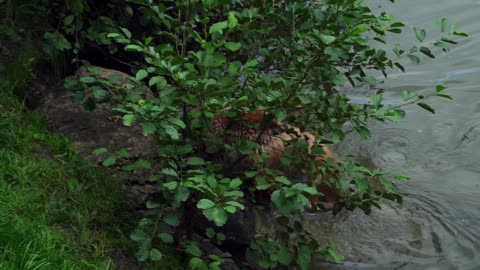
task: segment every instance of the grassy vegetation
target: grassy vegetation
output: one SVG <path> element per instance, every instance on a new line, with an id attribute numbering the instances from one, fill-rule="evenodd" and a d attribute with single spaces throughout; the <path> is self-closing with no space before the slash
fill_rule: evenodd
<path id="1" fill-rule="evenodd" d="M 123 196 L 120 183 L 90 164 L 75 153 L 69 141 L 60 136 L 47 132 L 45 118 L 35 113 L 26 111 L 22 102 L 33 80 L 49 81 L 55 83 L 60 82 L 66 58 L 62 55 L 47 56 L 42 50 L 43 33 L 51 28 L 48 21 L 48 11 L 43 0 L 8 0 L 4 2 L 0 1 L 0 17 L 4 17 L 0 24 L 0 270 L 55 270 L 98 269 L 105 270 L 114 269 L 112 255 L 120 253 L 127 259 L 134 259 L 134 244 L 128 237 L 137 221 L 132 219 Z M 181 269 L 181 261 L 174 251 L 162 250 L 166 258 L 161 264 L 153 263 L 143 265 L 142 269 Z M 37 64 L 42 60 L 53 69 L 47 71 Z"/>
<path id="2" fill-rule="evenodd" d="M 132 229 L 128 211 L 125 205 L 119 182 L 111 179 L 103 172 L 90 165 L 73 151 L 69 142 L 62 137 L 46 132 L 46 123 L 42 117 L 33 113 L 26 112 L 19 99 L 28 91 L 30 82 L 38 77 L 42 70 L 35 70 L 39 59 L 45 59 L 45 54 L 41 51 L 42 32 L 49 27 L 45 7 L 38 4 L 35 9 L 25 8 L 29 1 L 6 1 L 10 5 L 0 4 L 0 15 L 6 15 L 0 26 L 0 187 L 0 270 L 57 269 L 114 269 L 111 257 L 114 251 L 128 249 L 130 242 L 128 235 Z M 29 10 L 41 16 L 32 16 Z"/>
<path id="3" fill-rule="evenodd" d="M 119 184 L 112 180 L 77 156 L 65 139 L 45 132 L 42 119 L 34 114 L 23 112 L 22 106 L 10 95 L 0 91 L 0 269 L 10 270 L 45 269 L 113 269 L 110 255 L 116 247 L 127 246 L 127 239 L 121 231 L 131 231 L 123 225 L 128 218 L 120 192 Z"/>

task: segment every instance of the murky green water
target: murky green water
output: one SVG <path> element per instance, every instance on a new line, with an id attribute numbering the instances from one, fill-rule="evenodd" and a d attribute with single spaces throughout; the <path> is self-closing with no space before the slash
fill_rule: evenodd
<path id="1" fill-rule="evenodd" d="M 363 141 L 353 136 L 335 150 L 339 153 L 349 151 L 370 159 L 378 166 L 394 172 L 405 172 L 411 176 L 412 180 L 401 185 L 401 190 L 407 195 L 403 206 L 387 204 L 367 217 L 359 211 L 341 213 L 336 218 L 328 214 L 315 215 L 314 229 L 320 239 L 341 244 L 340 251 L 347 256 L 346 262 L 338 265 L 316 263 L 313 269 L 463 269 L 480 270 L 480 0 L 397 0 L 396 5 L 384 4 L 386 8 L 394 14 L 396 19 L 427 29 L 430 38 L 435 37 L 438 32 L 435 20 L 445 17 L 459 24 L 461 31 L 469 32 L 471 36 L 447 54 L 441 54 L 434 60 L 428 60 L 420 65 L 407 64 L 407 73 L 394 73 L 385 83 L 386 99 L 393 100 L 400 98 L 402 91 L 407 89 L 419 92 L 429 92 L 437 84 L 446 84 L 455 101 L 432 99 L 427 102 L 437 109 L 435 116 L 414 105 L 407 108 L 408 117 L 400 124 L 372 124 L 374 135 L 371 141 Z M 408 37 L 396 38 L 396 42 L 408 45 L 414 38 L 413 29 Z M 372 1 L 385 3 L 389 1 Z"/>

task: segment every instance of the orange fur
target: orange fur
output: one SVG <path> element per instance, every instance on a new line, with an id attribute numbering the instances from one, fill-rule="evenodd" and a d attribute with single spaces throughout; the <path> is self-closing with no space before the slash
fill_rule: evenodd
<path id="1" fill-rule="evenodd" d="M 267 166 L 280 168 L 280 160 L 286 150 L 284 143 L 284 141 L 290 141 L 296 139 L 300 139 L 307 140 L 308 149 L 310 153 L 315 143 L 315 137 L 313 134 L 306 132 L 301 132 L 299 128 L 289 126 L 288 128 L 294 131 L 289 133 L 285 132 L 275 135 L 273 135 L 267 144 L 261 146 L 261 151 L 269 153 L 269 157 L 267 160 Z M 325 180 L 329 178 L 327 176 L 317 186 L 318 191 L 324 195 L 324 200 L 318 203 L 323 205 L 324 208 L 331 209 L 339 197 L 339 192 L 338 188 L 328 185 Z M 259 124 L 261 128 L 265 126 L 265 120 L 266 112 L 258 110 L 254 113 L 247 113 L 244 115 L 247 120 L 253 123 Z M 330 158 L 334 160 L 334 165 L 337 165 L 335 156 L 331 150 L 326 146 L 322 144 L 322 148 L 325 154 L 320 156 L 316 156 L 314 160 L 321 161 L 325 161 Z M 274 119 L 269 127 L 273 130 L 278 130 L 281 128 L 281 124 Z M 318 200 L 314 198 L 309 199 L 314 202 Z"/>
<path id="2" fill-rule="evenodd" d="M 284 132 L 277 135 L 273 136 L 271 144 L 262 147 L 262 151 L 269 153 L 270 155 L 267 161 L 267 165 L 275 167 L 279 167 L 280 166 L 279 162 L 285 151 L 284 141 L 289 141 L 295 139 L 306 139 L 309 151 L 311 151 L 315 142 L 315 136 L 307 132 L 302 132 L 297 128 L 293 128 L 296 135 L 294 135 Z M 335 203 L 339 198 L 339 190 L 335 187 L 328 185 L 325 181 L 321 181 L 317 186 L 317 190 L 324 195 L 324 200 L 319 202 L 324 208 L 329 209 L 333 208 Z M 331 150 L 326 146 L 322 144 L 322 148 L 325 154 L 320 156 L 316 156 L 314 160 L 321 161 L 325 161 L 329 159 L 333 159 L 335 167 L 337 165 L 335 156 Z M 314 202 L 319 200 L 312 197 L 309 199 Z M 327 175 L 324 180 L 328 179 Z"/>

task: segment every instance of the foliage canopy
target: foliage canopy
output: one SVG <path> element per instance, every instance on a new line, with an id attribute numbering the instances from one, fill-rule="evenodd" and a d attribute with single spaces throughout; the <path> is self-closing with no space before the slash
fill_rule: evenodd
<path id="1" fill-rule="evenodd" d="M 118 103 L 114 112 L 121 114 L 124 126 L 140 125 L 145 136 L 156 136 L 159 142 L 158 157 L 153 161 L 140 160 L 125 169 L 130 170 L 155 167 L 161 168 L 150 178 L 160 183 L 157 196 L 145 205 L 156 214 L 143 219 L 131 237 L 140 246 L 137 256 L 140 261 L 163 259 L 158 246 L 174 244 L 190 256 L 189 265 L 196 269 L 218 269 L 223 259 L 203 252 L 189 230 L 190 217 L 203 217 L 212 222 L 198 233 L 205 234 L 203 239 L 217 244 L 225 240 L 225 235 L 216 229 L 227 223 L 231 215 L 240 211 L 251 211 L 266 206 L 256 199 L 255 194 L 270 194 L 267 204 L 278 213 L 276 232 L 257 236 L 250 244 L 248 255 L 250 262 L 264 268 L 297 265 L 306 270 L 314 252 L 320 252 L 329 259 L 338 260 L 342 257 L 325 243 L 320 243 L 304 229 L 303 214 L 321 195 L 315 187 L 318 182 L 324 181 L 340 190 L 341 200 L 335 211 L 359 208 L 368 213 L 384 199 L 402 202 L 394 183 L 409 178 L 401 174 L 393 175 L 380 169 L 371 170 L 348 160 L 334 167 L 331 160 L 315 161 L 314 156 L 322 153 L 320 143 L 339 143 L 350 130 L 367 139 L 371 136 L 367 124 L 369 120 L 399 122 L 405 115 L 403 105 L 415 103 L 433 113 L 433 109 L 422 101 L 431 95 L 451 99 L 440 85 L 427 96 L 404 91 L 402 104 L 383 105 L 379 75 L 386 77 L 392 69 L 405 70 L 404 59 L 418 64 L 424 56 L 432 58 L 440 50 L 447 51 L 455 36 L 467 36 L 444 19 L 440 22 L 442 37 L 427 42 L 425 30 L 415 28 L 416 44 L 408 49 L 396 44 L 387 46 L 387 34 L 401 34 L 406 24 L 394 20 L 391 14 L 373 11 L 360 0 L 284 1 L 195 0 L 157 1 L 150 0 L 110 1 L 69 0 L 64 2 L 53 1 L 60 30 L 45 34 L 47 52 L 66 50 L 73 52 L 78 62 L 89 48 L 93 48 L 118 65 L 128 68 L 134 75 L 129 83 L 117 86 L 118 77 L 100 78 L 95 68 L 82 61 L 92 74 L 77 81 L 66 81 L 69 87 L 83 89 L 74 96 L 79 100 L 84 99 L 86 107 L 93 109 L 96 103 L 108 100 Z M 297 168 L 296 176 L 267 165 L 265 154 L 258 155 L 259 141 L 242 137 L 231 141 L 212 129 L 212 123 L 220 115 L 241 122 L 243 114 L 256 112 L 259 108 L 267 113 L 267 122 L 274 119 L 309 132 L 317 138 L 311 153 L 303 139 L 287 142 L 295 154 L 285 154 L 282 159 L 283 166 Z M 370 104 L 352 104 L 345 90 L 347 85 L 371 89 Z M 113 165 L 123 155 L 111 155 L 104 163 L 105 167 Z M 144 95 L 147 84 L 155 93 L 154 98 Z M 248 170 L 241 167 L 243 157 L 251 161 Z"/>

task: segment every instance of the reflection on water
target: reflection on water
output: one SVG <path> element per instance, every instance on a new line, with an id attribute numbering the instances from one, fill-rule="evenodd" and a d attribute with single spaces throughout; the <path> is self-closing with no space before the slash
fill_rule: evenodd
<path id="1" fill-rule="evenodd" d="M 407 65 L 407 73 L 395 73 L 385 82 L 386 100 L 396 101 L 404 89 L 421 92 L 432 90 L 436 84 L 447 84 L 454 101 L 435 99 L 428 101 L 438 111 L 434 116 L 414 105 L 407 108 L 407 118 L 400 124 L 372 124 L 374 135 L 371 141 L 362 141 L 353 135 L 337 148 L 337 153 L 352 152 L 372 160 L 375 165 L 396 172 L 404 172 L 413 177 L 411 181 L 401 184 L 400 189 L 406 196 L 404 205 L 385 204 L 383 209 L 374 211 L 369 217 L 358 211 L 342 213 L 335 217 L 328 214 L 313 215 L 311 226 L 321 240 L 343 244 L 340 249 L 347 257 L 347 262 L 336 265 L 316 262 L 312 269 L 480 269 L 480 97 L 480 19 L 480 0 L 400 0 L 394 5 L 389 5 L 384 1 L 376 1 L 392 12 L 398 20 L 427 29 L 431 39 L 437 35 L 435 20 L 445 17 L 459 24 L 462 31 L 469 32 L 470 37 L 449 52 L 419 65 Z M 394 37 L 394 42 L 399 42 L 406 46 L 410 45 L 407 38 Z M 412 30 L 410 41 L 415 37 Z M 362 96 L 356 99 L 362 102 Z"/>

